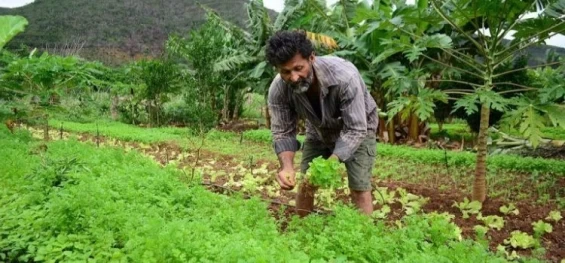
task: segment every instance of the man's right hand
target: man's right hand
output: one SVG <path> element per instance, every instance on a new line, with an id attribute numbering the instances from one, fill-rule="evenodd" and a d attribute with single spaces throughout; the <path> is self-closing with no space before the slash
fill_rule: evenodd
<path id="1" fill-rule="evenodd" d="M 295 173 L 293 169 L 284 169 L 280 171 L 279 171 L 277 176 L 277 180 L 282 189 L 287 190 L 291 190 L 294 188 L 295 184 Z"/>

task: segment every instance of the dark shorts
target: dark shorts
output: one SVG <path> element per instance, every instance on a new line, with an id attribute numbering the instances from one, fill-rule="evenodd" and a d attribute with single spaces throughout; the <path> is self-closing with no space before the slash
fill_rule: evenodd
<path id="1" fill-rule="evenodd" d="M 352 158 L 345 163 L 348 176 L 349 186 L 351 190 L 360 191 L 371 191 L 372 187 L 371 188 L 372 169 L 375 162 L 376 154 L 376 136 L 367 136 L 360 145 L 355 152 Z M 304 144 L 301 166 L 301 171 L 304 175 L 309 167 L 309 163 L 315 158 L 322 155 L 325 158 L 329 158 L 334 150 L 320 143 L 305 141 Z"/>

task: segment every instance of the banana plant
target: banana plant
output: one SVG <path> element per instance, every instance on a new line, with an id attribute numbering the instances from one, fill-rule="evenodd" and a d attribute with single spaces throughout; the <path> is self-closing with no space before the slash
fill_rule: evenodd
<path id="1" fill-rule="evenodd" d="M 2 50 L 5 45 L 14 37 L 18 34 L 24 31 L 28 23 L 27 19 L 21 16 L 14 16 L 9 15 L 5 16 L 0 16 L 0 50 Z"/>
<path id="2" fill-rule="evenodd" d="M 496 109 L 507 113 L 505 118 L 508 123 L 519 126 L 520 131 L 534 143 L 539 140 L 540 129 L 548 124 L 564 127 L 565 123 L 562 112 L 562 105 L 556 104 L 565 98 L 565 88 L 563 84 L 563 61 L 553 62 L 536 66 L 536 67 L 559 66 L 555 69 L 546 68 L 535 71 L 539 78 L 538 85 L 528 86 L 521 83 L 508 82 L 498 83 L 496 78 L 522 70 L 532 70 L 534 67 L 527 67 L 499 72 L 497 70 L 513 60 L 520 52 L 533 45 L 542 43 L 552 36 L 565 32 L 565 21 L 564 16 L 565 0 L 544 1 L 546 9 L 536 17 L 528 18 L 527 14 L 541 4 L 534 0 L 525 1 L 519 0 L 496 1 L 482 0 L 430 0 L 430 4 L 438 15 L 467 41 L 476 50 L 476 54 L 451 48 L 441 47 L 459 66 L 454 63 L 449 64 L 431 57 L 429 59 L 464 74 L 474 76 L 478 79 L 477 83 L 466 83 L 473 88 L 469 90 L 446 90 L 448 94 L 455 95 L 456 106 L 465 109 L 467 113 L 480 112 L 480 126 L 478 138 L 477 155 L 473 193 L 473 199 L 482 202 L 487 198 L 486 188 L 487 134 L 490 109 Z M 501 91 L 496 88 L 502 85 L 511 86 L 515 89 Z M 544 122 L 542 116 L 548 116 L 549 122 Z M 512 41 L 505 41 L 511 37 Z"/>
<path id="3" fill-rule="evenodd" d="M 419 124 L 428 120 L 431 116 L 435 101 L 447 101 L 447 95 L 438 90 L 429 89 L 428 81 L 432 76 L 441 75 L 436 71 L 442 71 L 425 57 L 430 56 L 445 56 L 438 48 L 447 48 L 452 46 L 451 37 L 442 32 L 446 29 L 445 23 L 434 14 L 427 0 L 417 1 L 416 5 L 409 5 L 404 1 L 375 1 L 369 4 L 365 1 L 349 0 L 342 0 L 337 2 L 329 13 L 323 12 L 318 13 L 319 19 L 324 19 L 325 31 L 321 31 L 338 40 L 339 49 L 331 54 L 346 58 L 354 63 L 359 69 L 367 85 L 371 86 L 371 92 L 381 109 L 381 113 L 386 112 L 388 116 L 388 132 L 390 141 L 395 142 L 395 119 L 410 123 L 410 138 L 414 141 L 418 140 L 422 128 Z M 380 129 L 381 134 L 385 131 Z"/>
<path id="4" fill-rule="evenodd" d="M 220 23 L 224 29 L 231 34 L 238 34 L 238 38 L 241 42 L 233 48 L 226 47 L 225 51 L 220 59 L 216 60 L 214 64 L 214 71 L 223 74 L 235 71 L 244 73 L 236 75 L 239 77 L 232 80 L 236 82 L 246 82 L 248 87 L 254 87 L 250 90 L 267 96 L 268 87 L 275 75 L 274 68 L 268 65 L 265 59 L 265 47 L 269 38 L 274 32 L 285 29 L 297 28 L 300 23 L 298 21 L 311 14 L 313 8 L 322 8 L 322 1 L 310 0 L 286 0 L 285 7 L 272 23 L 267 11 L 262 0 L 251 0 L 247 6 L 247 12 L 249 20 L 248 32 L 234 26 L 212 13 Z M 331 49 L 337 47 L 335 40 L 325 35 L 308 31 L 307 32 L 308 37 L 312 40 L 315 45 Z M 266 115 L 266 126 L 270 127 L 270 117 L 267 108 Z"/>

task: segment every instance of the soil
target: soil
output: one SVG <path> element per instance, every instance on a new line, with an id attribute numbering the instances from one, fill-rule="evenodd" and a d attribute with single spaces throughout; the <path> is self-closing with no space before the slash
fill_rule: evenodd
<path id="1" fill-rule="evenodd" d="M 423 181 L 421 185 L 389 180 L 387 181 L 373 181 L 374 186 L 385 187 L 391 189 L 404 188 L 409 192 L 429 199 L 423 208 L 424 212 L 446 212 L 455 215 L 454 222 L 462 229 L 462 233 L 465 238 L 475 238 L 473 227 L 483 223 L 474 215 L 464 220 L 459 209 L 453 206 L 454 202 L 461 202 L 468 195 L 459 190 L 457 185 L 450 185 L 447 189 L 439 190 Z M 541 205 L 526 201 L 514 203 L 519 210 L 519 215 L 503 215 L 498 209 L 503 205 L 507 205 L 508 201 L 498 198 L 484 201 L 481 212 L 483 216 L 492 215 L 502 216 L 506 222 L 501 230 L 489 230 L 488 234 L 490 247 L 493 251 L 509 237 L 511 232 L 517 230 L 533 235 L 532 224 L 539 220 L 549 221 L 544 219 L 550 211 L 558 209 L 554 204 Z M 185 158 L 179 160 L 179 167 L 192 167 L 197 163 L 197 167 L 208 167 L 215 171 L 234 172 L 234 168 L 239 164 L 235 156 L 225 155 L 203 150 L 198 154 L 191 150 Z M 545 259 L 551 262 L 559 262 L 565 258 L 565 218 L 557 222 L 551 222 L 553 229 L 552 233 L 546 233 L 542 238 L 542 245 L 546 250 Z M 275 218 L 280 223 L 279 227 L 284 231 L 291 217 L 297 214 L 288 201 L 294 200 L 296 196 L 292 191 L 281 191 L 281 195 L 273 199 L 263 190 L 259 195 L 269 203 L 269 210 Z M 183 151 L 179 146 L 171 142 L 153 144 L 144 148 L 137 143 L 131 142 L 118 141 L 117 146 L 121 147 L 130 146 L 150 156 L 163 165 L 177 158 Z M 204 174 L 204 185 L 214 192 L 225 194 L 230 194 L 238 190 L 242 187 L 224 187 L 225 183 L 230 179 L 226 176 L 217 176 L 213 182 L 209 174 Z M 392 222 L 402 217 L 403 213 L 400 204 L 396 203 L 391 206 L 391 212 L 386 220 Z M 252 168 L 260 167 L 265 163 L 273 180 L 278 164 L 267 160 L 258 160 Z M 97 138 L 89 134 L 79 134 L 79 140 L 96 142 Z M 348 202 L 349 198 L 343 193 L 338 193 L 338 199 Z M 519 255 L 530 255 L 532 250 L 518 250 Z M 110 140 L 100 136 L 98 141 L 102 143 Z M 324 213 L 322 208 L 316 208 L 320 212 Z M 282 207 L 287 207 L 281 215 Z M 381 207 L 375 206 L 375 210 Z M 241 179 L 236 176 L 235 180 Z"/>

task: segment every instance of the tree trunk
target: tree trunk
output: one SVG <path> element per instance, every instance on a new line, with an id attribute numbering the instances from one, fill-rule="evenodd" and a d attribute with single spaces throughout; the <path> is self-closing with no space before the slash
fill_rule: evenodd
<path id="1" fill-rule="evenodd" d="M 229 120 L 229 98 L 230 85 L 226 85 L 224 89 L 224 97 L 222 113 L 222 120 L 227 123 Z"/>
<path id="2" fill-rule="evenodd" d="M 49 141 L 49 125 L 48 116 L 45 117 L 44 134 L 44 140 L 45 142 Z"/>
<path id="3" fill-rule="evenodd" d="M 487 135 L 489 123 L 490 109 L 487 105 L 483 103 L 481 107 L 480 124 L 479 134 L 478 139 L 478 147 L 476 164 L 475 177 L 473 188 L 473 200 L 484 202 L 486 198 L 486 189 L 487 185 L 486 180 L 486 170 L 487 148 Z"/>
<path id="4" fill-rule="evenodd" d="M 160 107 L 158 99 L 156 99 L 155 102 L 155 107 L 156 119 L 157 127 L 160 127 L 161 126 L 160 113 Z"/>
<path id="5" fill-rule="evenodd" d="M 266 125 L 269 130 L 271 127 L 271 117 L 270 115 L 268 106 L 266 104 L 265 109 L 265 115 Z"/>
<path id="6" fill-rule="evenodd" d="M 411 114 L 410 112 L 409 127 L 409 139 L 413 141 L 413 142 L 417 142 L 420 134 L 419 124 L 419 120 L 417 114 L 413 112 Z"/>
<path id="7" fill-rule="evenodd" d="M 396 141 L 395 125 L 395 118 L 391 118 L 387 125 L 388 130 L 389 142 L 389 143 L 394 144 Z"/>
<path id="8" fill-rule="evenodd" d="M 119 117 L 118 109 L 119 99 L 118 95 L 114 95 L 114 96 L 112 99 L 111 108 L 110 106 L 111 116 L 112 120 L 117 121 Z"/>
<path id="9" fill-rule="evenodd" d="M 236 102 L 235 107 L 233 111 L 232 118 L 232 120 L 236 120 L 235 121 L 239 120 L 239 116 L 240 112 L 239 109 L 244 100 L 244 96 L 242 96 L 242 93 L 244 93 L 244 90 L 240 90 L 240 95 L 238 96 L 236 96 Z"/>
<path id="10" fill-rule="evenodd" d="M 269 112 L 268 101 L 268 93 L 266 93 L 264 97 L 265 99 L 265 118 L 267 130 L 271 128 L 271 117 Z"/>

